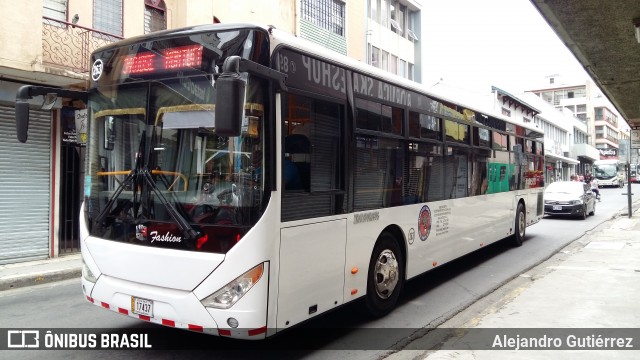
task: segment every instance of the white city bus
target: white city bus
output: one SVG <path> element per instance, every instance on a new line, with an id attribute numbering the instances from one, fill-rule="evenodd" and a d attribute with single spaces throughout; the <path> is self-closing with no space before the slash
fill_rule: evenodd
<path id="1" fill-rule="evenodd" d="M 81 216 L 82 289 L 87 299 L 100 307 L 157 324 L 237 338 L 262 339 L 359 298 L 374 316 L 382 316 L 393 310 L 405 281 L 506 237 L 520 246 L 527 227 L 543 218 L 544 159 L 543 134 L 534 128 L 513 124 L 501 116 L 481 112 L 424 90 L 418 85 L 273 29 L 251 25 L 215 25 L 159 32 L 118 42 L 93 52 L 89 93 L 30 86 L 19 90 L 16 108 L 19 140 L 26 141 L 27 98 L 50 93 L 86 101 L 90 122 L 88 138 L 84 203 Z"/>
<path id="2" fill-rule="evenodd" d="M 593 166 L 593 172 L 592 176 L 598 179 L 598 187 L 623 187 L 626 182 L 627 175 L 626 174 L 625 163 L 617 159 L 607 159 L 603 160 L 595 160 Z"/>

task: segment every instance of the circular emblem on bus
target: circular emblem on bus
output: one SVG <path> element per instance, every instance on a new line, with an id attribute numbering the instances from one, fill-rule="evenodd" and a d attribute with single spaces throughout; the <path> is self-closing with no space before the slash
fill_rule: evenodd
<path id="1" fill-rule="evenodd" d="M 93 80 L 93 81 L 97 81 L 101 76 L 104 68 L 104 64 L 102 60 L 98 59 L 93 63 L 92 67 L 91 76 Z"/>
<path id="2" fill-rule="evenodd" d="M 431 229 L 432 219 L 431 212 L 428 206 L 426 205 L 421 208 L 419 215 L 418 224 L 418 233 L 421 240 L 424 241 L 428 238 Z"/>

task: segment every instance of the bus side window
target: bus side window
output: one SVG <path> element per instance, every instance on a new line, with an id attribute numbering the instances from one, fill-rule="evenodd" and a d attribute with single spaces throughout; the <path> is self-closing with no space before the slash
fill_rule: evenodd
<path id="1" fill-rule="evenodd" d="M 344 123 L 344 106 L 340 104 L 299 95 L 289 94 L 283 98 L 282 114 L 283 122 L 283 138 L 282 177 L 283 190 L 281 219 L 287 221 L 337 214 L 344 212 L 346 200 L 344 185 L 344 159 L 345 153 L 342 149 L 342 127 Z M 293 170 L 297 173 L 297 181 L 290 175 Z"/>
<path id="2" fill-rule="evenodd" d="M 309 139 L 305 135 L 299 134 L 293 134 L 285 137 L 285 156 L 283 164 L 284 169 L 283 180 L 283 186 L 288 190 L 301 190 L 310 191 L 310 161 L 311 147 Z"/>
<path id="3" fill-rule="evenodd" d="M 468 196 L 469 163 L 469 149 L 464 147 L 447 146 L 446 150 L 445 159 L 445 183 L 448 187 L 445 194 L 449 198 L 459 198 Z"/>

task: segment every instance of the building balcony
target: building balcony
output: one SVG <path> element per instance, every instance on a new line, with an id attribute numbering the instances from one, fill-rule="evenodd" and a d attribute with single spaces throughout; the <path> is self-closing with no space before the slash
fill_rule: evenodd
<path id="1" fill-rule="evenodd" d="M 90 68 L 89 62 L 91 53 L 100 47 L 123 38 L 122 37 L 98 31 L 75 24 L 46 17 L 43 17 L 42 36 L 42 64 L 45 68 L 45 72 L 62 75 L 66 73 L 73 77 L 87 78 Z M 71 72 L 76 74 L 69 74 Z"/>

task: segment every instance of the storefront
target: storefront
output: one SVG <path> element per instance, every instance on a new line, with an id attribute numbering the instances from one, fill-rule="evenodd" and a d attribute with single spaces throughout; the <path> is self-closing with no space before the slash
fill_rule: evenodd
<path id="1" fill-rule="evenodd" d="M 545 156 L 545 160 L 546 176 L 545 180 L 547 184 L 551 183 L 555 181 L 563 180 L 568 181 L 573 174 L 577 174 L 577 166 L 579 163 L 579 161 L 574 159 L 558 155 L 557 154 L 547 153 Z"/>
<path id="2" fill-rule="evenodd" d="M 51 255 L 52 223 L 54 201 L 52 184 L 55 184 L 55 166 L 51 166 L 56 154 L 52 147 L 52 112 L 38 110 L 35 106 L 31 112 L 29 138 L 26 144 L 18 142 L 16 135 L 13 103 L 17 88 L 22 84 L 0 80 L 0 175 L 0 240 L 0 264 L 47 258 Z"/>

